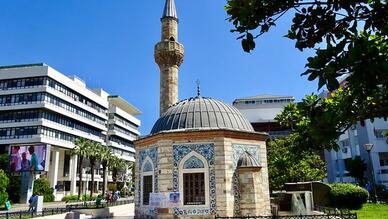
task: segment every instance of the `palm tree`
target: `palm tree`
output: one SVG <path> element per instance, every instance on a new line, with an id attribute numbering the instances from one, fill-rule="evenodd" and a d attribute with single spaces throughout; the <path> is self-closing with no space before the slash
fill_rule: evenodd
<path id="1" fill-rule="evenodd" d="M 71 149 L 70 153 L 72 156 L 77 155 L 78 157 L 78 165 L 79 179 L 78 196 L 78 200 L 80 199 L 82 188 L 82 163 L 84 158 L 88 157 L 88 154 L 90 141 L 86 139 L 81 137 L 81 138 L 76 139 L 74 142 L 75 147 Z"/>
<path id="2" fill-rule="evenodd" d="M 90 162 L 91 174 L 91 184 L 90 197 L 91 199 L 94 191 L 94 171 L 97 160 L 100 160 L 100 152 L 103 147 L 101 144 L 102 143 L 94 142 L 90 142 L 89 146 L 88 157 Z"/>
<path id="3" fill-rule="evenodd" d="M 111 150 L 109 147 L 105 146 L 103 146 L 100 151 L 100 159 L 103 169 L 103 185 L 102 194 L 105 195 L 107 181 L 106 177 L 107 173 L 107 168 L 113 155 Z"/>
<path id="4" fill-rule="evenodd" d="M 119 172 L 126 168 L 126 163 L 121 159 L 116 156 L 113 155 L 111 161 L 110 165 L 112 170 L 112 176 L 113 182 L 116 186 L 117 189 L 117 177 Z"/>

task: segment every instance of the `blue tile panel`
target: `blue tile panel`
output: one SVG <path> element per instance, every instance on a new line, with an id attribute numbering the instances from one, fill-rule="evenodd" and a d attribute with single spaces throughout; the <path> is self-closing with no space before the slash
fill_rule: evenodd
<path id="1" fill-rule="evenodd" d="M 177 216 L 200 215 L 216 215 L 216 184 L 214 158 L 215 160 L 214 151 L 214 144 L 210 144 L 199 144 L 177 145 L 173 145 L 173 160 L 174 164 L 173 171 L 173 191 L 179 191 L 179 164 L 182 159 L 188 154 L 193 151 L 203 156 L 207 160 L 209 168 L 209 184 L 210 206 L 207 208 L 202 208 L 193 206 L 192 208 L 174 208 L 174 214 Z M 200 165 L 197 161 L 195 164 L 187 164 L 187 166 Z M 190 158 L 186 161 L 198 159 L 202 164 L 204 163 L 197 158 L 194 159 Z"/>
<path id="2" fill-rule="evenodd" d="M 257 145 L 250 145 L 234 144 L 232 145 L 233 163 L 233 176 L 232 180 L 233 186 L 232 185 L 233 190 L 234 200 L 234 215 L 241 215 L 240 206 L 240 200 L 239 181 L 237 167 L 237 163 L 242 153 L 246 151 L 253 155 L 257 160 L 260 164 L 259 153 L 259 146 Z"/>

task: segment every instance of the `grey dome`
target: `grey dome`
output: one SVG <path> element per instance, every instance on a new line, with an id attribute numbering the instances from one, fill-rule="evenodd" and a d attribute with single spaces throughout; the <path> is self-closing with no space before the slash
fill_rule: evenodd
<path id="1" fill-rule="evenodd" d="M 164 131 L 196 130 L 204 130 L 225 129 L 239 131 L 254 132 L 253 128 L 247 119 L 234 107 L 217 100 L 204 97 L 199 96 L 183 100 L 170 107 L 157 121 L 152 128 L 151 134 L 155 134 Z"/>
<path id="2" fill-rule="evenodd" d="M 258 162 L 249 152 L 246 151 L 240 155 L 237 165 L 237 167 L 261 167 Z"/>

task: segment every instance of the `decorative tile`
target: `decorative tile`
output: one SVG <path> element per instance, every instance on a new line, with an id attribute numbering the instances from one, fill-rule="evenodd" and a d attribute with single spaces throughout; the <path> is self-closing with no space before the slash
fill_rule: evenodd
<path id="1" fill-rule="evenodd" d="M 143 165 L 144 160 L 148 157 L 149 157 L 153 164 L 154 170 L 153 168 L 154 174 L 154 192 L 158 192 L 158 150 L 156 147 L 152 147 L 152 148 L 140 150 L 138 159 L 139 161 L 138 169 L 138 173 L 141 173 L 141 168 Z M 146 215 L 153 216 L 155 215 L 155 210 L 152 208 L 147 207 L 143 209 L 139 209 L 141 213 Z M 151 170 L 152 172 L 152 166 L 147 159 L 146 163 L 147 162 L 144 166 L 144 172 L 150 171 Z M 139 197 L 141 197 L 141 181 L 139 178 L 138 182 L 137 197 Z M 141 207 L 141 202 L 140 198 L 136 199 L 138 200 L 137 206 Z"/>
<path id="2" fill-rule="evenodd" d="M 194 151 L 203 156 L 207 160 L 209 168 L 209 186 L 210 204 L 209 208 L 196 208 L 194 205 L 193 208 L 188 209 L 174 208 L 174 214 L 178 216 L 197 215 L 210 215 L 208 214 L 216 215 L 216 192 L 215 173 L 214 158 L 215 160 L 214 151 L 214 144 L 190 144 L 186 145 L 173 145 L 173 158 L 174 162 L 173 173 L 173 191 L 179 191 L 179 163 L 182 159 L 184 157 L 191 152 Z M 204 165 L 198 158 L 194 158 L 190 157 L 187 161 L 192 160 L 186 166 L 197 166 L 201 164 Z M 195 159 L 199 160 L 200 164 L 195 160 Z M 185 162 L 185 167 L 187 162 Z"/>
<path id="3" fill-rule="evenodd" d="M 253 155 L 258 161 L 260 164 L 259 153 L 259 146 L 257 145 L 246 145 L 234 144 L 232 145 L 233 157 L 233 176 L 232 181 L 233 185 L 234 205 L 234 215 L 239 216 L 237 215 L 241 215 L 240 206 L 240 200 L 241 198 L 239 188 L 239 180 L 237 168 L 237 163 L 242 153 L 246 152 L 246 151 Z"/>
<path id="4" fill-rule="evenodd" d="M 183 168 L 186 169 L 205 168 L 204 167 L 204 165 L 202 161 L 196 157 L 194 156 L 191 157 L 184 163 Z"/>
<path id="5" fill-rule="evenodd" d="M 150 160 L 147 160 L 143 167 L 143 172 L 149 172 L 153 170 L 152 164 L 148 161 Z"/>

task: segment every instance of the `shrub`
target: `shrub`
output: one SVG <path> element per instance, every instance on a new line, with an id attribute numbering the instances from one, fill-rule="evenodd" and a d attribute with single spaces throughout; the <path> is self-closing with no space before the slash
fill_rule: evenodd
<path id="1" fill-rule="evenodd" d="M 5 172 L 1 169 L 0 170 L 0 206 L 3 206 L 8 199 L 8 195 L 7 190 L 9 182 L 9 180 Z"/>
<path id="2" fill-rule="evenodd" d="M 35 179 L 34 184 L 33 193 L 40 196 L 44 196 L 44 202 L 50 202 L 54 201 L 55 198 L 53 194 L 54 190 L 55 189 L 51 188 L 49 183 L 46 179 L 42 178 L 40 178 L 36 180 Z"/>
<path id="3" fill-rule="evenodd" d="M 368 191 L 365 189 L 356 185 L 348 183 L 335 183 L 330 185 L 331 187 L 330 196 L 333 207 L 341 208 L 354 209 L 359 209 L 361 208 L 363 204 L 367 202 L 368 195 Z"/>
<path id="4" fill-rule="evenodd" d="M 68 196 L 64 196 L 62 199 L 62 201 L 68 202 L 69 201 L 77 201 L 78 199 L 78 195 L 66 195 Z"/>
<path id="5" fill-rule="evenodd" d="M 384 202 L 388 203 L 388 188 L 382 185 L 377 185 L 376 188 L 376 193 L 378 200 Z"/>

